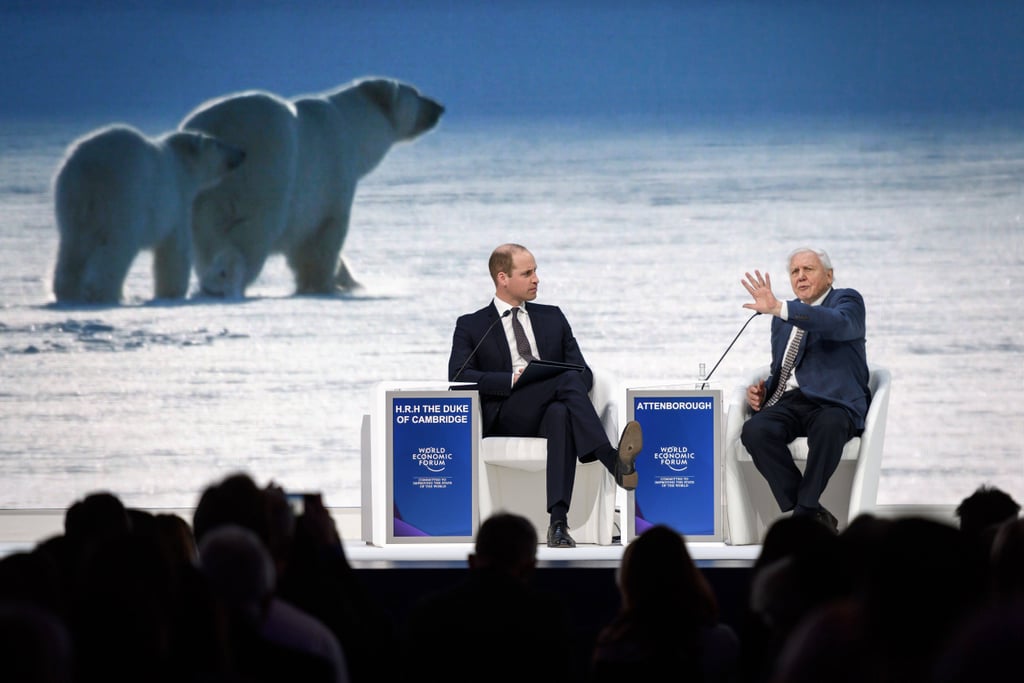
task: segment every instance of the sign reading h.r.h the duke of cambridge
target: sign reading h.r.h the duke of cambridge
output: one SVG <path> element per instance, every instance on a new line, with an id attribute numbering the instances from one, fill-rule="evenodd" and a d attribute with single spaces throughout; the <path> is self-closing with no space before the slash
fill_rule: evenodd
<path id="1" fill-rule="evenodd" d="M 409 392 L 388 392 L 388 542 L 465 542 L 473 540 L 478 524 L 477 499 L 477 446 L 479 439 L 477 396 L 476 391 L 455 391 Z"/>
<path id="2" fill-rule="evenodd" d="M 631 537 L 656 524 L 667 524 L 693 541 L 721 541 L 723 537 L 722 482 L 721 460 L 722 390 L 667 390 L 627 389 L 627 396 L 630 418 L 639 421 L 643 431 L 643 448 L 636 462 L 639 480 L 636 490 L 630 495 L 631 513 L 626 535 Z"/>

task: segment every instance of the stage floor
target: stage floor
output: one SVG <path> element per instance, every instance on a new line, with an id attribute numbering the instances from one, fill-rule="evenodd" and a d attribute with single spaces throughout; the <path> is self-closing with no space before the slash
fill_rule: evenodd
<path id="1" fill-rule="evenodd" d="M 354 567 L 367 569 L 380 568 L 395 568 L 405 566 L 464 566 L 467 557 L 473 550 L 472 543 L 405 543 L 374 546 L 359 540 L 345 540 L 344 545 L 347 557 Z M 582 567 L 588 566 L 599 567 L 618 566 L 625 547 L 620 544 L 605 546 L 590 544 L 580 544 L 575 548 L 549 548 L 543 545 L 538 547 L 538 565 L 544 567 L 557 567 L 561 566 Z M 761 550 L 761 545 L 731 546 L 723 543 L 703 542 L 687 543 L 691 557 L 701 566 L 738 566 L 747 567 L 753 564 Z"/>

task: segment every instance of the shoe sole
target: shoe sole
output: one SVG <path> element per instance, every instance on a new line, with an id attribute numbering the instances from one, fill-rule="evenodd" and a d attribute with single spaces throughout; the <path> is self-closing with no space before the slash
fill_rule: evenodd
<path id="1" fill-rule="evenodd" d="M 631 491 L 636 489 L 638 485 L 638 473 L 635 471 L 627 475 L 621 475 L 621 487 L 627 491 Z"/>
<path id="2" fill-rule="evenodd" d="M 635 460 L 642 448 L 642 430 L 638 422 L 634 420 L 627 423 L 619 442 L 618 453 L 620 464 L 623 468 L 633 470 L 628 474 L 621 475 L 621 486 L 628 490 L 636 489 L 638 482 L 638 475 L 634 466 Z"/>

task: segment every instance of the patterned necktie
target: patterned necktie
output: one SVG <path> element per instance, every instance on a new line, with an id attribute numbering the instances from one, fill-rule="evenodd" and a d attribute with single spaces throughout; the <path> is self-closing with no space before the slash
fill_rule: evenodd
<path id="1" fill-rule="evenodd" d="M 522 325 L 518 318 L 520 310 L 517 306 L 512 308 L 512 327 L 516 342 L 517 350 L 520 356 L 528 362 L 534 359 L 529 341 Z"/>
<path id="2" fill-rule="evenodd" d="M 788 380 L 792 372 L 798 350 L 804 334 L 804 330 L 798 327 L 788 346 L 780 371 L 780 377 L 779 382 L 773 394 L 763 407 L 768 407 L 774 405 L 781 397 L 785 393 Z"/>

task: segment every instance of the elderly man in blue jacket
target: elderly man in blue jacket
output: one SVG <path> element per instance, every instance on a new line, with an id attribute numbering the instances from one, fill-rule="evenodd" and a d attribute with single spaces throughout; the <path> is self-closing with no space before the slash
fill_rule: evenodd
<path id="1" fill-rule="evenodd" d="M 835 516 L 821 505 L 819 499 L 838 464 L 846 441 L 863 432 L 869 397 L 865 334 L 866 316 L 863 298 L 855 289 L 833 287 L 833 267 L 826 251 L 803 246 L 789 255 L 789 277 L 796 298 L 783 302 L 773 294 L 769 273 L 746 273 L 742 284 L 754 300 L 743 307 L 772 317 L 770 376 L 747 388 L 746 398 L 754 413 L 743 427 L 741 440 L 761 475 L 766 479 L 781 511 L 814 517 L 835 531 L 839 528 Z M 808 438 L 808 457 L 804 474 L 796 467 L 787 444 L 801 435 Z"/>

